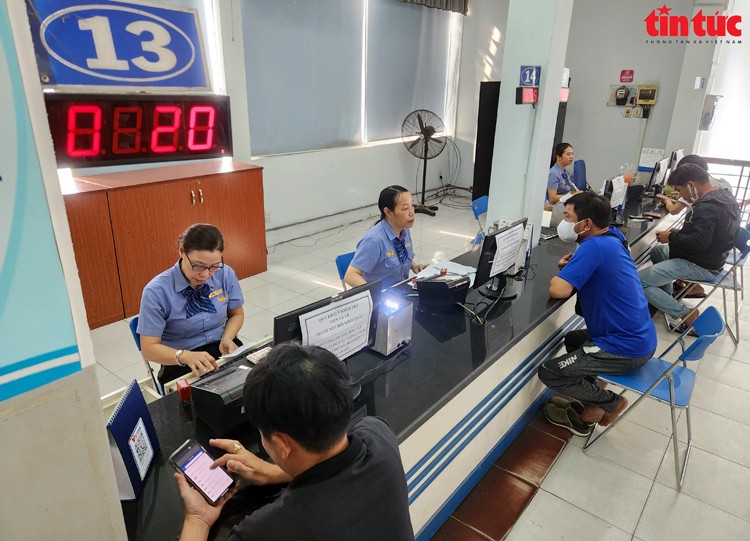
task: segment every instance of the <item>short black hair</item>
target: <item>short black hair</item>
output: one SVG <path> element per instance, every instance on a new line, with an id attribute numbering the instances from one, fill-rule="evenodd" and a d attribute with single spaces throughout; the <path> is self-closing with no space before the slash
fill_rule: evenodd
<path id="1" fill-rule="evenodd" d="M 579 220 L 590 219 L 598 228 L 608 227 L 611 220 L 611 209 L 609 200 L 603 196 L 589 191 L 574 195 L 565 202 L 565 205 L 573 205 L 575 213 Z"/>
<path id="2" fill-rule="evenodd" d="M 670 175 L 668 179 L 668 184 L 675 186 L 682 186 L 691 181 L 700 184 L 704 184 L 709 182 L 709 177 L 707 171 L 703 169 L 698 165 L 692 163 L 688 163 L 677 167 Z"/>
<path id="3" fill-rule="evenodd" d="M 689 164 L 691 163 L 699 166 L 704 170 L 708 171 L 708 164 L 705 159 L 698 155 L 694 154 L 690 154 L 683 157 L 678 163 L 676 167 L 680 167 L 682 165 Z"/>
<path id="4" fill-rule="evenodd" d="M 319 453 L 329 450 L 346 432 L 351 418 L 352 406 L 352 394 L 349 376 L 345 364 L 329 351 L 318 346 L 305 346 L 293 342 L 276 345 L 268 354 L 249 374 L 244 384 L 243 403 L 249 421 L 268 439 L 274 432 L 286 433 L 307 451 Z"/>
<path id="5" fill-rule="evenodd" d="M 200 223 L 189 226 L 178 238 L 178 246 L 182 246 L 185 254 L 195 250 L 216 251 L 224 252 L 224 240 L 222 235 L 218 228 L 211 224 Z"/>

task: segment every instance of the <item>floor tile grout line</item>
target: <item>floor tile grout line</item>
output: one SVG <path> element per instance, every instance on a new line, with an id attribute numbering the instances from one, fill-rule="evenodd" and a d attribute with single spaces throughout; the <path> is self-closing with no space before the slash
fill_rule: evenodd
<path id="1" fill-rule="evenodd" d="M 560 500 L 584 513 L 597 519 L 603 522 L 613 528 L 617 530 L 627 534 L 634 535 L 635 527 L 633 532 L 628 532 L 621 528 L 583 508 L 550 491 L 540 487 L 534 497 L 540 492 L 544 492 L 549 495 Z"/>
<path id="2" fill-rule="evenodd" d="M 673 490 L 677 492 L 681 495 L 692 499 L 702 503 L 717 510 L 721 511 L 727 514 L 739 519 L 746 523 L 750 524 L 750 519 L 742 517 L 726 509 L 719 507 L 715 505 L 710 502 L 703 500 L 699 497 L 682 491 L 658 481 L 659 480 L 655 480 L 653 484 L 658 484 L 663 487 Z"/>

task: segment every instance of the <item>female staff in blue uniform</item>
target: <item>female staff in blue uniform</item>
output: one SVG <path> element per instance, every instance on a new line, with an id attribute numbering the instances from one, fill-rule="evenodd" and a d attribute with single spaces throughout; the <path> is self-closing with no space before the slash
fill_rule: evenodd
<path id="1" fill-rule="evenodd" d="M 159 381 L 165 383 L 190 372 L 196 375 L 218 368 L 215 359 L 221 355 L 234 351 L 242 343 L 235 339 L 244 321 L 243 295 L 235 273 L 223 260 L 224 242 L 220 231 L 211 224 L 193 224 L 178 239 L 179 259 L 174 266 L 158 275 L 149 282 L 143 291 L 137 332 L 141 335 L 141 348 L 144 359 L 164 365 L 159 373 Z"/>
<path id="2" fill-rule="evenodd" d="M 554 162 L 549 172 L 547 187 L 547 197 L 549 204 L 553 205 L 561 202 L 562 198 L 568 194 L 574 195 L 579 192 L 572 181 L 566 168 L 573 164 L 574 157 L 574 153 L 571 145 L 567 143 L 561 143 L 555 146 L 553 158 Z"/>
<path id="3" fill-rule="evenodd" d="M 409 269 L 417 273 L 427 266 L 415 263 L 411 237 L 409 229 L 413 226 L 415 214 L 412 196 L 406 188 L 396 185 L 388 187 L 381 191 L 378 202 L 381 214 L 380 218 L 367 232 L 357 245 L 355 255 L 343 278 L 350 286 L 355 287 L 377 279 L 382 279 L 382 286 L 386 288 L 409 277 Z"/>

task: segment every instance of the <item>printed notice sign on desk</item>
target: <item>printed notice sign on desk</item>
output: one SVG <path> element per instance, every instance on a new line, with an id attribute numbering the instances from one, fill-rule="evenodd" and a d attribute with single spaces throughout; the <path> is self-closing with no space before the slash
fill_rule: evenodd
<path id="1" fill-rule="evenodd" d="M 491 271 L 490 276 L 494 276 L 506 270 L 515 262 L 519 252 L 519 247 L 524 240 L 523 236 L 524 230 L 524 226 L 520 224 L 497 235 L 496 239 L 497 245 L 497 249 Z"/>
<path id="2" fill-rule="evenodd" d="M 300 323 L 303 344 L 320 346 L 330 351 L 342 360 L 366 347 L 368 343 L 370 324 L 373 307 L 373 302 L 369 290 L 300 316 Z"/>
<path id="3" fill-rule="evenodd" d="M 642 149 L 639 161 L 639 169 L 643 169 L 651 171 L 655 166 L 656 163 L 663 158 L 664 154 L 664 149 L 654 148 L 646 148 L 642 148 Z"/>

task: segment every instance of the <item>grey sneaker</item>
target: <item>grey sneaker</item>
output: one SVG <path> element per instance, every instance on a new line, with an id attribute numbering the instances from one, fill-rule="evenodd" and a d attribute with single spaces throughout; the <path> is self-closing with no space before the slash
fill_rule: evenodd
<path id="1" fill-rule="evenodd" d="M 550 403 L 544 407 L 544 414 L 546 418 L 551 424 L 562 427 L 579 436 L 589 436 L 593 429 L 593 425 L 586 423 L 581 420 L 578 412 L 571 406 L 564 408 L 559 407 L 554 404 Z"/>
<path id="2" fill-rule="evenodd" d="M 559 395 L 553 395 L 547 402 L 560 408 L 564 409 L 568 407 L 572 407 L 580 416 L 583 412 L 584 406 L 581 402 L 565 398 Z"/>

